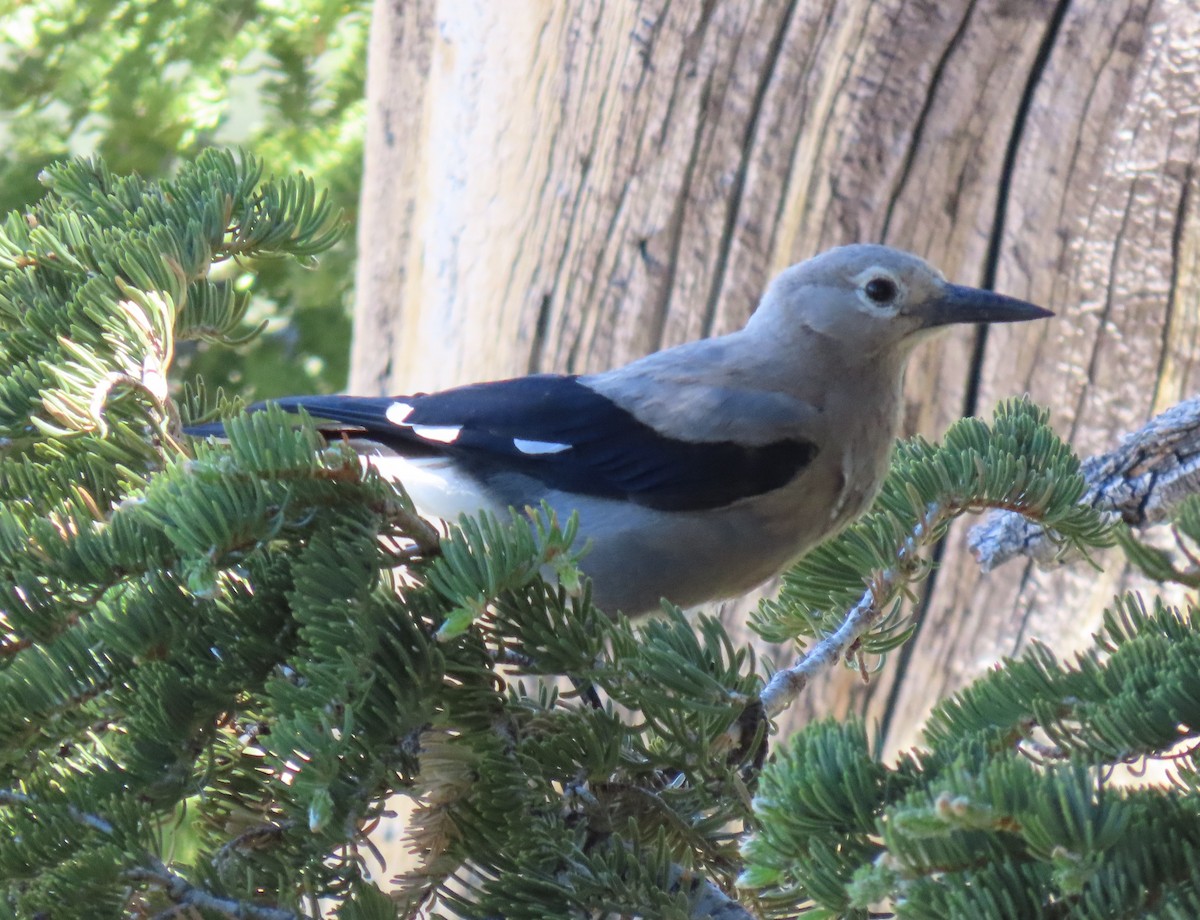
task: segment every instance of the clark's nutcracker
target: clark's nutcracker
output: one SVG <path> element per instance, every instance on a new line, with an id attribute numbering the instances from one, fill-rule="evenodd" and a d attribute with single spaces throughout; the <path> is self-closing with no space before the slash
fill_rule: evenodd
<path id="1" fill-rule="evenodd" d="M 423 515 L 454 521 L 460 514 L 549 504 L 563 520 L 576 511 L 587 550 L 580 566 L 593 579 L 594 599 L 603 610 L 638 614 L 658 609 L 661 597 L 684 607 L 742 594 L 776 575 L 814 545 L 839 531 L 867 508 L 881 483 L 900 424 L 903 373 L 913 347 L 949 324 L 1025 321 L 1052 315 L 1048 310 L 999 294 L 948 283 L 940 272 L 912 254 L 877 245 L 852 245 L 834 249 L 784 271 L 774 279 L 743 330 L 670 348 L 612 370 L 588 375 L 537 375 L 390 398 L 307 396 L 276 400 L 286 410 L 306 409 L 324 433 L 342 435 L 386 475 L 399 479 Z"/>

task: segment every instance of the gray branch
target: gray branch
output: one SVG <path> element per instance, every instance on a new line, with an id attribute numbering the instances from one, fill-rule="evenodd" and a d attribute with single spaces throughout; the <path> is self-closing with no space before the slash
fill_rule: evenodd
<path id="1" fill-rule="evenodd" d="M 169 869 L 160 859 L 144 853 L 140 860 L 146 864 L 126 870 L 123 875 L 130 880 L 159 887 L 176 906 L 193 907 L 221 914 L 233 920 L 301 920 L 292 911 L 216 896 L 193 885 Z M 110 837 L 116 832 L 113 825 L 104 818 L 68 805 L 67 812 L 71 819 L 88 828 Z M 0 789 L 0 806 L 17 806 L 33 810 L 41 807 L 41 803 L 32 796 L 9 789 Z"/>
<path id="2" fill-rule="evenodd" d="M 177 906 L 186 906 L 217 913 L 232 920 L 300 920 L 299 916 L 290 911 L 216 896 L 193 885 L 169 870 L 164 864 L 156 860 L 148 867 L 139 867 L 128 870 L 124 873 L 128 879 L 160 888 Z"/>
<path id="3" fill-rule="evenodd" d="M 1164 522 L 1187 496 L 1200 492 L 1200 397 L 1176 404 L 1127 437 L 1112 451 L 1086 460 L 1081 468 L 1089 487 L 1081 501 L 1139 528 Z M 968 544 L 985 573 L 1016 556 L 1026 556 L 1045 566 L 1066 562 L 1061 545 L 1039 525 L 1012 511 L 994 511 L 969 533 Z"/>
<path id="4" fill-rule="evenodd" d="M 930 535 L 954 511 L 950 506 L 934 503 L 926 508 L 924 514 L 897 552 L 895 563 L 889 568 L 876 574 L 856 604 L 846 613 L 838 629 L 815 644 L 791 666 L 777 671 L 760 694 L 760 701 L 768 717 L 773 718 L 790 706 L 814 677 L 830 670 L 848 655 L 858 641 L 881 617 L 889 599 L 920 567 L 920 548 L 929 542 Z"/>
<path id="5" fill-rule="evenodd" d="M 669 891 L 685 891 L 689 899 L 689 909 L 688 916 L 694 920 L 754 920 L 754 915 L 747 909 L 724 892 L 710 880 L 696 876 L 674 865 Z"/>

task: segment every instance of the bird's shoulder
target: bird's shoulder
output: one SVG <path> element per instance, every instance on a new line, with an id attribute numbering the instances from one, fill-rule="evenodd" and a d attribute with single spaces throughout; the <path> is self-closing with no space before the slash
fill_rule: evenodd
<path id="1" fill-rule="evenodd" d="M 723 340 L 710 340 L 692 345 L 713 345 L 707 352 L 685 346 L 659 353 L 616 370 L 581 378 L 584 385 L 601 394 L 639 420 L 665 434 L 687 441 L 732 441 L 747 445 L 760 445 L 787 438 L 820 442 L 826 421 L 822 406 L 796 391 L 789 375 L 778 376 L 774 367 L 742 360 L 720 348 Z"/>

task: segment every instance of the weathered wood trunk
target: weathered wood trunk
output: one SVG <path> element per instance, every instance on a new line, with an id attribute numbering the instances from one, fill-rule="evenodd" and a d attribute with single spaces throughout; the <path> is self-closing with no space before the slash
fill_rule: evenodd
<path id="1" fill-rule="evenodd" d="M 1057 310 L 1057 320 L 979 333 L 963 330 L 920 352 L 909 372 L 907 429 L 934 437 L 962 413 L 987 413 L 999 398 L 1029 391 L 1084 454 L 1103 449 L 1156 411 L 1197 390 L 1200 312 L 1200 10 L 1194 0 L 947 0 L 877 0 L 584 2 L 377 0 L 370 61 L 370 130 L 362 208 L 353 390 L 364 393 L 425 389 L 534 371 L 595 371 L 692 338 L 726 332 L 743 323 L 772 272 L 835 244 L 877 240 L 920 253 L 958 282 L 992 286 Z M 1103 605 L 1131 579 L 1117 559 L 1103 575 L 1086 568 L 1050 574 L 1014 562 L 986 578 L 977 572 L 958 529 L 952 533 L 924 601 L 919 634 L 866 686 L 849 671 L 808 692 L 792 719 L 859 709 L 884 724 L 889 749 L 911 744 L 931 703 L 1035 636 L 1064 653 L 1082 644 Z"/>

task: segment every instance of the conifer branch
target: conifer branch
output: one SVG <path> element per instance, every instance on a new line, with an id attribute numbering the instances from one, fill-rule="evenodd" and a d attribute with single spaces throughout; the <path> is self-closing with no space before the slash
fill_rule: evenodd
<path id="1" fill-rule="evenodd" d="M 978 419 L 963 419 L 950 428 L 939 445 L 916 438 L 897 446 L 891 470 L 870 513 L 844 533 L 807 554 L 786 577 L 778 599 L 764 601 L 754 615 L 754 630 L 774 641 L 801 638 L 814 640 L 810 648 L 790 667 L 776 673 L 759 696 L 768 719 L 782 712 L 806 688 L 812 677 L 853 655 L 863 672 L 863 656 L 883 654 L 911 636 L 911 620 L 900 615 L 898 600 L 930 571 L 922 551 L 944 538 L 952 521 L 963 514 L 1003 508 L 1045 522 L 1056 530 L 1059 542 L 1089 547 L 1111 544 L 1111 525 L 1093 509 L 1079 504 L 1086 487 L 1073 451 L 1047 426 L 1047 414 L 1021 399 L 999 405 L 990 425 Z"/>
<path id="2" fill-rule="evenodd" d="M 234 920 L 300 920 L 298 915 L 286 910 L 220 897 L 197 887 L 170 870 L 161 860 L 145 853 L 141 861 L 146 864 L 125 870 L 122 874 L 127 879 L 156 887 L 178 906 L 213 911 Z M 101 816 L 84 811 L 73 805 L 68 805 L 65 812 L 72 820 L 85 827 L 111 838 L 116 833 L 113 824 Z M 12 790 L 0 790 L 0 805 L 16 806 L 35 811 L 41 803 L 32 796 Z"/>
<path id="3" fill-rule="evenodd" d="M 710 880 L 673 865 L 668 892 L 673 894 L 680 891 L 685 891 L 689 899 L 689 920 L 754 920 L 754 915 L 722 890 Z"/>
<path id="4" fill-rule="evenodd" d="M 175 905 L 214 912 L 232 920 L 301 920 L 300 916 L 290 911 L 217 896 L 195 886 L 170 871 L 161 861 L 155 860 L 151 865 L 127 870 L 123 875 L 131 881 L 154 886 L 163 892 Z M 164 918 L 175 914 L 173 910 L 159 915 Z"/>
<path id="5" fill-rule="evenodd" d="M 109 821 L 100 817 L 83 811 L 70 804 L 67 808 L 67 814 L 75 821 L 91 829 L 106 835 L 112 835 L 115 830 Z M 38 801 L 31 796 L 10 789 L 0 790 L 0 804 L 9 806 L 18 805 L 25 808 L 34 809 L 39 805 Z"/>
<path id="6" fill-rule="evenodd" d="M 573 564 L 574 520 L 467 518 L 442 533 L 418 519 L 402 492 L 281 409 L 237 415 L 238 404 L 195 387 L 175 401 L 163 388 L 175 340 L 237 341 L 244 329 L 244 300 L 209 269 L 238 250 L 306 257 L 330 241 L 320 200 L 306 180 L 266 182 L 255 162 L 210 152 L 166 185 L 113 177 L 98 163 L 56 167 L 35 226 L 15 216 L 0 229 L 0 348 L 11 370 L 0 383 L 0 481 L 8 501 L 0 518 L 0 760 L 0 876 L 10 876 L 0 903 L 77 918 L 120 917 L 131 896 L 146 915 L 296 920 L 321 902 L 351 905 L 345 916 L 392 916 L 399 896 L 431 913 L 491 917 L 662 915 L 748 920 L 776 900 L 844 909 L 881 900 L 845 888 L 857 866 L 924 853 L 904 833 L 977 833 L 1014 814 L 1036 830 L 1030 853 L 1102 853 L 1085 839 L 1053 831 L 1059 802 L 1103 805 L 1082 756 L 1115 751 L 1123 758 L 1171 749 L 1197 716 L 1195 630 L 1189 617 L 1129 609 L 1113 615 L 1105 652 L 1075 671 L 1060 670 L 1047 653 L 1011 667 L 939 721 L 931 755 L 892 769 L 880 763 L 861 727 L 819 727 L 763 767 L 765 723 L 833 663 L 885 654 L 912 634 L 897 600 L 928 571 L 927 550 L 962 512 L 1014 508 L 1084 547 L 1111 543 L 1111 526 L 1079 501 L 1086 488 L 1076 456 L 1026 400 L 1001 405 L 993 423 L 964 419 L 936 446 L 919 439 L 901 445 L 874 512 L 805 559 L 755 625 L 776 641 L 811 640 L 812 650 L 763 688 L 754 657 L 710 617 L 687 620 L 678 610 L 639 626 L 595 610 Z M 410 832 L 419 867 L 388 894 L 362 878 L 359 846 L 395 792 L 421 799 Z M 190 869 L 167 858 L 183 807 L 198 832 Z M 986 781 L 997 800 L 987 803 L 958 753 L 1009 758 Z M 931 853 L 937 883 L 947 867 L 979 865 L 978 847 Z M 223 416 L 225 443 L 184 439 L 182 425 Z M 929 798 L 939 810 L 909 796 L 923 772 L 946 774 Z M 740 860 L 736 829 L 753 829 L 763 860 Z M 82 911 L 62 897 L 64 877 L 82 894 Z M 1171 830 L 1195 827 L 1190 801 Z M 3 260 L 36 263 L 38 271 L 4 271 Z M 755 743 L 729 744 L 730 724 Z M 907 875 L 894 888 L 910 898 L 914 882 Z"/>
<path id="7" fill-rule="evenodd" d="M 1200 492 L 1200 397 L 1178 403 L 1123 439 L 1118 448 L 1085 461 L 1081 467 L 1088 487 L 1080 503 L 1105 512 L 1138 529 L 1164 522 L 1187 496 Z M 1017 556 L 1025 556 L 1045 566 L 1066 562 L 1073 556 L 1036 521 L 1011 511 L 996 510 L 970 532 L 968 543 L 982 570 L 986 572 Z"/>
<path id="8" fill-rule="evenodd" d="M 879 620 L 890 602 L 921 568 L 920 549 L 937 538 L 941 525 L 960 510 L 955 505 L 934 503 L 927 507 L 926 512 L 898 550 L 893 567 L 876 573 L 859 600 L 846 614 L 837 630 L 817 643 L 791 667 L 776 672 L 760 695 L 760 700 L 768 719 L 777 716 L 794 701 L 814 677 L 827 671 L 851 653 L 859 639 Z"/>

